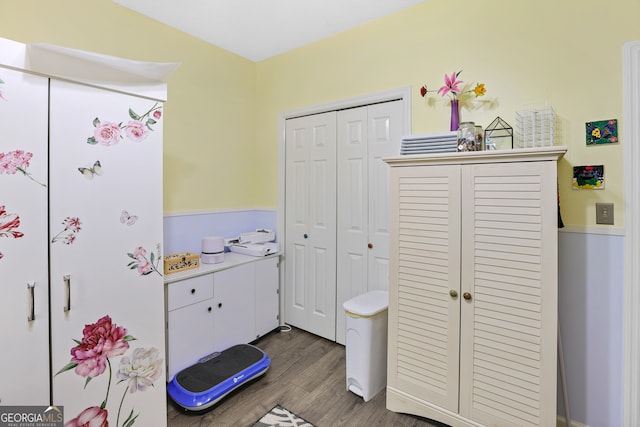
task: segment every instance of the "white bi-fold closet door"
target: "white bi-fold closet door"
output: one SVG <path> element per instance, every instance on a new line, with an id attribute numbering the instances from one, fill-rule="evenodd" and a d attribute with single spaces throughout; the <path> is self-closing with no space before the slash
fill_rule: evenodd
<path id="1" fill-rule="evenodd" d="M 350 298 L 370 290 L 388 288 L 388 168 L 381 158 L 398 154 L 404 127 L 403 103 L 399 100 L 290 119 L 286 123 L 286 182 L 285 221 L 286 235 L 285 254 L 286 258 L 285 281 L 285 322 L 340 343 L 345 343 L 345 317 L 343 303 Z"/>

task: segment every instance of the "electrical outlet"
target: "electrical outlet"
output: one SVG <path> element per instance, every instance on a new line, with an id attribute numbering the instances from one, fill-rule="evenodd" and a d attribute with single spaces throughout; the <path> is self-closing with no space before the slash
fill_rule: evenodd
<path id="1" fill-rule="evenodd" d="M 600 224 L 613 225 L 614 223 L 614 203 L 596 203 L 596 224 Z"/>

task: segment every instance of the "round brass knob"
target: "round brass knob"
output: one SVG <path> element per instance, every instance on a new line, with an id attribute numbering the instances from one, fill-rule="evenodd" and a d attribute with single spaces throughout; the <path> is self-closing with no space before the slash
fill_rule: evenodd
<path id="1" fill-rule="evenodd" d="M 468 292 L 464 292 L 463 294 L 463 298 L 466 300 L 471 300 L 472 297 L 470 293 Z"/>
<path id="2" fill-rule="evenodd" d="M 456 298 L 458 296 L 458 292 L 457 291 L 452 289 L 452 290 L 449 291 L 449 295 L 453 298 Z"/>

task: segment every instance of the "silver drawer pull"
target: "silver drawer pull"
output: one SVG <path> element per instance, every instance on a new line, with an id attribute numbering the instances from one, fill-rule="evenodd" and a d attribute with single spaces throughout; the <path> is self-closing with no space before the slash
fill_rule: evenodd
<path id="1" fill-rule="evenodd" d="M 34 307 L 35 303 L 34 298 L 34 294 L 35 282 L 28 282 L 27 285 L 28 308 L 28 312 L 27 321 L 31 321 L 35 320 L 35 309 Z"/>
<path id="2" fill-rule="evenodd" d="M 70 311 L 71 307 L 70 299 L 71 289 L 70 290 L 71 283 L 70 285 L 71 278 L 70 280 L 70 275 L 64 275 L 63 278 L 65 285 L 65 299 L 64 312 L 66 312 Z"/>

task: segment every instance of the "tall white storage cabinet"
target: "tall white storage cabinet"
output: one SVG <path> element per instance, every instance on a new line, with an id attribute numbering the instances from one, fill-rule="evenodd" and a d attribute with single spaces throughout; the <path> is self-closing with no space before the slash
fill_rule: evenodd
<path id="1" fill-rule="evenodd" d="M 414 414 L 457 426 L 556 426 L 557 278 L 557 160 L 567 150 L 563 147 L 542 148 L 390 158 L 391 238 L 389 307 L 389 344 L 387 406 L 389 410 Z"/>
<path id="2" fill-rule="evenodd" d="M 2 98 L 0 102 L 0 161 L 4 168 L 0 178 L 0 205 L 5 207 L 0 215 L 0 274 L 2 285 L 1 323 L 17 327 L 3 329 L 1 334 L 12 334 L 5 340 L 24 344 L 2 355 L 0 397 L 2 404 L 64 406 L 65 423 L 79 416 L 106 420 L 111 425 L 166 425 L 164 299 L 161 259 L 162 227 L 162 121 L 165 84 L 121 70 L 140 71 L 134 62 L 52 47 L 31 51 L 19 43 L 1 40 L 3 53 L 13 55 L 2 60 L 3 67 L 23 67 L 23 72 L 0 67 Z M 65 60 L 75 58 L 72 75 L 65 75 Z M 99 82 L 90 82 L 96 61 L 100 66 Z M 34 84 L 31 72 L 43 74 Z M 30 108 L 26 113 L 22 104 L 26 102 Z"/>
<path id="3" fill-rule="evenodd" d="M 371 290 L 386 290 L 388 286 L 388 167 L 381 157 L 398 154 L 405 125 L 402 101 L 398 100 L 291 119 L 286 122 L 286 173 L 285 322 L 340 343 L 345 344 L 345 316 L 343 304 L 348 299 Z"/>

